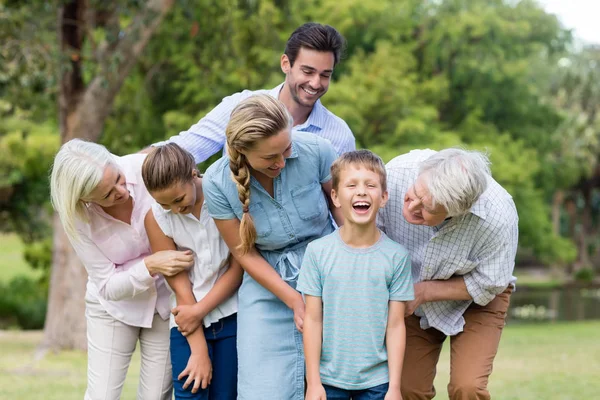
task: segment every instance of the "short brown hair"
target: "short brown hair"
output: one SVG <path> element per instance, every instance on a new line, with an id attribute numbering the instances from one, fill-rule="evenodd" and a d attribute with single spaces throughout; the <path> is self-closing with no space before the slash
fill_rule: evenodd
<path id="1" fill-rule="evenodd" d="M 332 183 L 333 189 L 337 190 L 339 184 L 341 172 L 350 166 L 360 167 L 361 166 L 369 170 L 378 174 L 380 178 L 382 190 L 387 191 L 387 177 L 384 163 L 380 157 L 369 150 L 363 149 L 345 153 L 335 160 L 331 167 Z"/>
<path id="2" fill-rule="evenodd" d="M 169 143 L 164 145 L 155 147 L 147 156 L 142 166 L 142 177 L 148 191 L 153 192 L 167 189 L 178 183 L 187 183 L 193 179 L 192 171 L 196 168 L 195 160 L 191 154 L 174 143 Z"/>
<path id="3" fill-rule="evenodd" d="M 305 48 L 321 52 L 331 52 L 334 56 L 334 66 L 337 65 L 341 58 L 345 47 L 345 39 L 336 29 L 328 25 L 323 25 L 318 23 L 310 22 L 304 24 L 296 29 L 291 35 L 286 44 L 284 52 L 288 57 L 291 66 L 293 66 L 301 48 Z"/>

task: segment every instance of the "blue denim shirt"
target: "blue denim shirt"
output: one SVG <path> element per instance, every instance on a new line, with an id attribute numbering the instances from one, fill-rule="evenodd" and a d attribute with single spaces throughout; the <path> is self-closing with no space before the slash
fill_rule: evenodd
<path id="1" fill-rule="evenodd" d="M 297 247 L 330 233 L 334 230 L 329 214 L 328 203 L 321 185 L 331 179 L 330 168 L 337 155 L 329 141 L 310 133 L 296 132 L 292 134 L 292 150 L 280 175 L 274 179 L 274 198 L 265 190 L 255 178 L 251 176 L 250 202 L 249 211 L 254 221 L 257 232 L 256 248 L 262 253 L 266 251 L 283 251 L 287 248 Z M 242 205 L 239 200 L 237 188 L 232 179 L 228 157 L 223 157 L 208 168 L 203 178 L 203 190 L 210 215 L 215 219 L 226 220 L 236 218 L 241 219 L 243 215 Z"/>

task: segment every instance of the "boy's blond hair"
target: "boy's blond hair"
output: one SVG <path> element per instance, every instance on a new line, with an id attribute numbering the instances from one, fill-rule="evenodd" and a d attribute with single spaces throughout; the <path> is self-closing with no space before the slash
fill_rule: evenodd
<path id="1" fill-rule="evenodd" d="M 380 157 L 369 150 L 363 149 L 344 153 L 332 164 L 331 169 L 332 181 L 333 189 L 337 191 L 342 171 L 350 166 L 359 167 L 363 167 L 378 174 L 380 178 L 381 187 L 384 192 L 387 190 L 387 177 L 384 163 Z"/>

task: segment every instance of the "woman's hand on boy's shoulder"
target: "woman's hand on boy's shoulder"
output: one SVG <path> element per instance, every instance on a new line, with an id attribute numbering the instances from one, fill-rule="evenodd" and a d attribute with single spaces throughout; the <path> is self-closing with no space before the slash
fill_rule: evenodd
<path id="1" fill-rule="evenodd" d="M 171 311 L 175 318 L 175 321 L 178 326 L 178 330 L 181 332 L 183 336 L 187 336 L 195 331 L 201 326 L 204 315 L 199 315 L 198 308 L 193 305 L 179 305 L 171 310 Z"/>

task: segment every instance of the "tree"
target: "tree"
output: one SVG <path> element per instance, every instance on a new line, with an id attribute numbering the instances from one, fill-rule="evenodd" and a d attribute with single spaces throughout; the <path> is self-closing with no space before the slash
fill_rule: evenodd
<path id="1" fill-rule="evenodd" d="M 100 1 L 75 0 L 63 3 L 58 9 L 58 21 L 60 53 L 58 108 L 61 144 L 73 138 L 82 138 L 93 141 L 98 140 L 114 100 L 124 81 L 166 13 L 172 7 L 174 0 L 129 1 L 126 5 L 105 4 Z M 69 242 L 56 215 L 54 219 L 53 256 L 48 307 L 42 349 L 85 349 L 87 345 L 85 330 L 84 307 L 86 273 Z"/>

